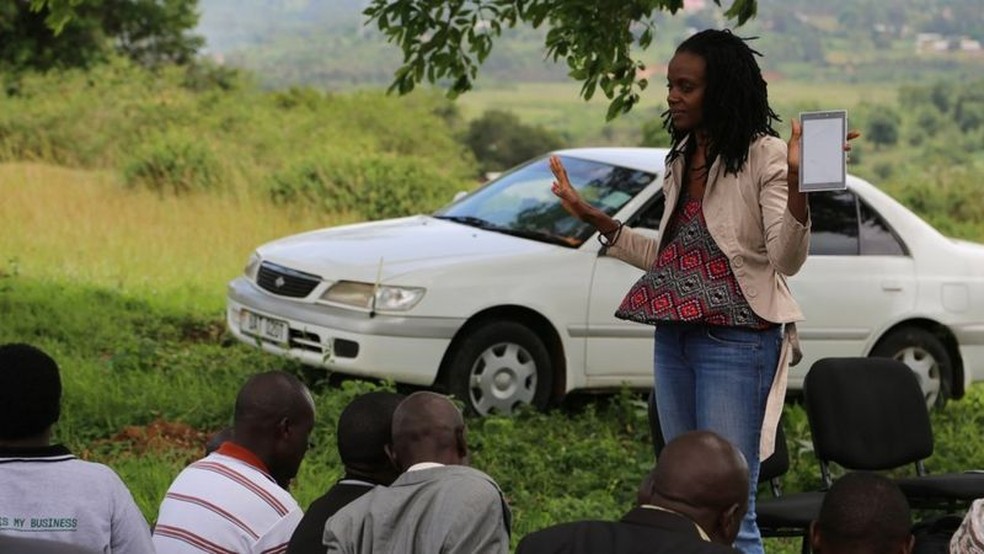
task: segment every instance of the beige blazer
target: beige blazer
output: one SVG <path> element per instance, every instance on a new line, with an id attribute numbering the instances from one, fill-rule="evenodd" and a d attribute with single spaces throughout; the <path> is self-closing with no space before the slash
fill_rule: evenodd
<path id="1" fill-rule="evenodd" d="M 738 174 L 726 174 L 719 156 L 710 169 L 703 199 L 703 212 L 711 237 L 728 259 L 743 294 L 753 311 L 768 322 L 789 324 L 803 319 L 803 314 L 789 291 L 785 278 L 796 273 L 805 261 L 809 250 L 810 220 L 804 226 L 787 209 L 787 146 L 780 138 L 762 135 L 750 144 L 747 163 Z M 768 400 L 760 450 L 763 459 L 773 452 L 775 432 L 785 396 L 788 367 L 799 347 L 794 325 L 787 325 L 778 370 Z M 606 253 L 646 271 L 650 270 L 658 254 L 663 234 L 656 238 L 646 237 L 626 227 Z M 663 184 L 666 205 L 659 228 L 666 228 L 681 193 L 685 161 L 681 154 L 666 169 Z"/>

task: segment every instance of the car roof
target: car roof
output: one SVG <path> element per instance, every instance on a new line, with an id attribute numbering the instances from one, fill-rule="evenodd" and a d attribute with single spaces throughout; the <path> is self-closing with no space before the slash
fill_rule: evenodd
<path id="1" fill-rule="evenodd" d="M 553 152 L 558 155 L 624 167 L 652 173 L 659 173 L 663 171 L 665 158 L 669 151 L 665 148 L 633 147 L 594 147 L 592 148 L 576 148 L 560 150 Z"/>

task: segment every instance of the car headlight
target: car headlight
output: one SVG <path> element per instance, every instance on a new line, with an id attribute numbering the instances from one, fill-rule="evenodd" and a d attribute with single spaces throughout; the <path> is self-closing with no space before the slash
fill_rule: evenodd
<path id="1" fill-rule="evenodd" d="M 388 311 L 407 311 L 414 307 L 423 297 L 426 289 L 415 287 L 405 287 L 382 285 L 378 287 L 371 283 L 348 281 L 339 281 L 327 289 L 321 296 L 322 301 L 337 303 L 361 308 Z M 375 304 L 372 303 L 375 296 Z"/>
<path id="2" fill-rule="evenodd" d="M 256 277 L 256 274 L 261 262 L 261 258 L 258 253 L 254 251 L 250 256 L 244 268 L 244 273 L 246 277 L 250 279 L 255 281 Z"/>

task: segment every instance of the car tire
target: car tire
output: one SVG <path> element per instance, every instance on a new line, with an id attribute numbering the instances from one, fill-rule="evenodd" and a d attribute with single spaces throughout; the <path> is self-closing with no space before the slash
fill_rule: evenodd
<path id="1" fill-rule="evenodd" d="M 476 415 L 511 414 L 522 404 L 529 404 L 543 410 L 549 403 L 552 386 L 553 365 L 548 351 L 542 340 L 530 329 L 521 323 L 510 321 L 493 321 L 482 325 L 470 331 L 458 344 L 450 358 L 447 374 L 447 388 L 451 394 L 465 403 L 468 411 Z"/>
<path id="2" fill-rule="evenodd" d="M 942 408 L 951 396 L 953 373 L 952 360 L 943 342 L 931 332 L 917 327 L 902 327 L 883 337 L 871 352 L 871 356 L 892 358 L 901 361 L 910 367 L 916 375 L 929 408 Z"/>

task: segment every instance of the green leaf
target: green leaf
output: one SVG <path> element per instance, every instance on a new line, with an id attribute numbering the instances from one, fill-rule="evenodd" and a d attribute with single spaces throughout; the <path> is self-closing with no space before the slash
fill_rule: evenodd
<path id="1" fill-rule="evenodd" d="M 757 0 L 734 0 L 734 1 L 730 8 L 724 13 L 727 18 L 733 19 L 737 18 L 737 22 L 739 26 L 744 24 L 749 19 L 755 17 L 757 10 Z"/>
<path id="2" fill-rule="evenodd" d="M 587 101 L 591 100 L 596 90 L 597 81 L 591 80 L 584 83 L 581 90 L 581 95 L 584 100 Z"/>
<path id="3" fill-rule="evenodd" d="M 622 96 L 618 96 L 613 99 L 610 104 L 606 114 L 606 121 L 611 121 L 620 115 L 625 111 L 624 108 L 625 101 Z"/>

